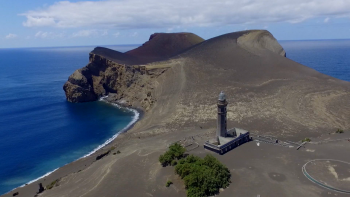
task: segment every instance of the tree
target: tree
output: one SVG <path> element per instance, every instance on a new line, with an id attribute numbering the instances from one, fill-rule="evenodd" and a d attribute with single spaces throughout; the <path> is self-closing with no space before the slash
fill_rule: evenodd
<path id="1" fill-rule="evenodd" d="M 224 188 L 229 185 L 231 176 L 229 170 L 214 157 L 212 155 L 208 155 L 203 159 L 197 156 L 189 155 L 186 159 L 181 159 L 175 168 L 175 172 L 184 180 L 187 191 L 187 197 L 195 197 L 215 195 L 217 193 L 218 193 L 220 188 Z"/>
<path id="2" fill-rule="evenodd" d="M 218 193 L 220 188 L 226 188 L 230 184 L 230 180 L 231 174 L 227 167 L 218 161 L 214 156 L 210 155 L 206 155 L 203 159 L 197 156 L 191 155 L 184 158 L 185 148 L 179 144 L 175 143 L 169 147 L 169 150 L 159 157 L 159 161 L 163 166 L 172 165 L 176 165 L 175 169 L 175 173 L 179 175 L 184 181 L 187 192 L 187 197 L 199 197 L 210 196 L 214 195 Z M 167 183 L 167 186 L 171 185 Z M 177 159 L 179 159 L 177 163 Z"/>

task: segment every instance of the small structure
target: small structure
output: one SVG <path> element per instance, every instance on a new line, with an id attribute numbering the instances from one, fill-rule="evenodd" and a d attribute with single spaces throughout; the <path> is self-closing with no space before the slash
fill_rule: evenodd
<path id="1" fill-rule="evenodd" d="M 219 96 L 217 105 L 218 107 L 218 116 L 217 127 L 216 138 L 205 142 L 204 144 L 204 148 L 215 152 L 221 154 L 223 154 L 242 144 L 251 140 L 249 136 L 249 132 L 245 130 L 237 128 L 233 128 L 229 130 L 227 130 L 227 105 L 226 96 L 222 90 Z"/>

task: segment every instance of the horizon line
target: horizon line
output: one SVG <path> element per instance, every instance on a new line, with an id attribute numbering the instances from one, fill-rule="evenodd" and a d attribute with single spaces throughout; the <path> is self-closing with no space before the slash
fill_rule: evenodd
<path id="1" fill-rule="evenodd" d="M 101 47 L 108 46 L 139 46 L 143 44 L 143 43 L 141 44 L 114 44 L 102 45 L 78 45 L 54 46 L 43 46 L 25 47 L 0 47 L 0 49 L 24 49 L 41 48 L 58 48 L 83 47 L 96 47 L 103 46 Z M 279 42 L 282 41 L 329 41 L 333 40 L 333 41 L 337 40 L 341 41 L 342 40 L 350 40 L 350 38 L 341 38 L 339 39 L 314 39 L 296 40 L 281 40 L 275 39 Z M 212 38 L 207 39 L 208 40 Z"/>

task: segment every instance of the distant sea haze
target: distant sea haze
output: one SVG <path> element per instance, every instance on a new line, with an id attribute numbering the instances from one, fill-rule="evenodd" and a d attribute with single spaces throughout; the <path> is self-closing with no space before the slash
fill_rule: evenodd
<path id="1" fill-rule="evenodd" d="M 137 120 L 137 114 L 129 110 L 120 109 L 107 103 L 99 101 L 90 103 L 73 104 L 66 101 L 62 87 L 70 74 L 88 63 L 88 54 L 94 47 L 62 47 L 56 48 L 6 49 L 0 49 L 0 64 L 1 68 L 0 77 L 0 156 L 2 160 L 0 164 L 0 195 L 25 184 L 83 156 L 87 155 L 106 142 L 111 139 L 133 121 Z M 288 58 L 326 74 L 350 82 L 350 40 L 328 40 L 326 41 L 279 41 L 286 51 Z M 130 44 L 130 46 L 110 46 L 108 47 L 122 52 L 138 47 Z"/>

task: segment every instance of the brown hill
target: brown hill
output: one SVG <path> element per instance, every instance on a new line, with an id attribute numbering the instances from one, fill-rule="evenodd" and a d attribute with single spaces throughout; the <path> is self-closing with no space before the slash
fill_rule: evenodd
<path id="1" fill-rule="evenodd" d="M 131 65 L 140 64 L 144 64 L 156 61 L 164 60 L 176 55 L 193 46 L 199 43 L 204 41 L 204 39 L 192 33 L 155 33 L 150 36 L 149 41 L 146 42 L 141 46 L 135 49 L 123 53 L 106 48 L 102 47 L 96 47 L 90 54 L 97 55 L 121 64 Z"/>
<path id="2" fill-rule="evenodd" d="M 328 76 L 293 61 L 285 57 L 285 52 L 273 36 L 269 32 L 260 30 L 253 30 L 227 34 L 213 38 L 191 47 L 179 54 L 165 61 L 149 63 L 145 65 L 124 66 L 94 54 L 90 60 L 94 67 L 88 66 L 84 69 L 97 70 L 95 74 L 87 76 L 91 83 L 80 85 L 89 91 L 96 97 L 81 97 L 93 100 L 100 96 L 111 94 L 111 99 L 147 111 L 144 117 L 133 129 L 145 133 L 150 132 L 147 128 L 160 128 L 159 133 L 195 125 L 210 126 L 215 125 L 215 102 L 217 94 L 222 90 L 227 92 L 229 104 L 229 119 L 232 124 L 257 132 L 262 132 L 285 136 L 292 136 L 296 134 L 304 136 L 319 132 L 325 132 L 338 128 L 350 128 L 350 123 L 346 117 L 350 116 L 349 91 L 349 83 Z M 67 99 L 74 102 L 74 95 L 66 91 Z M 133 52 L 143 51 L 142 46 Z M 143 47 L 153 46 L 150 42 Z M 74 81 L 70 79 L 67 83 Z"/>
<path id="3" fill-rule="evenodd" d="M 171 57 L 183 51 L 188 48 L 197 44 L 204 41 L 204 39 L 192 33 L 155 33 L 150 36 L 149 40 L 141 46 L 137 48 L 130 51 L 126 52 L 126 54 L 146 59 L 150 61 L 157 61 L 166 59 Z"/>

